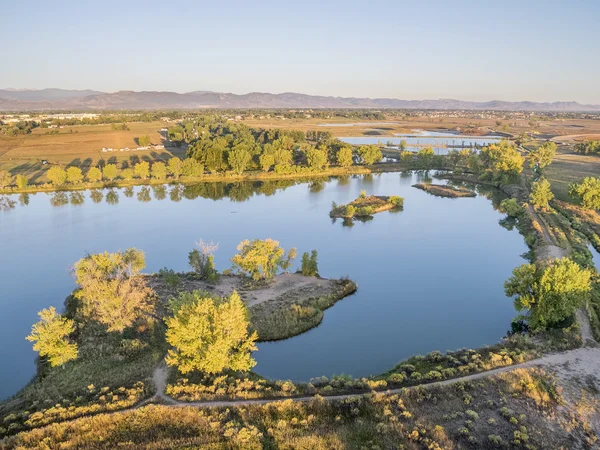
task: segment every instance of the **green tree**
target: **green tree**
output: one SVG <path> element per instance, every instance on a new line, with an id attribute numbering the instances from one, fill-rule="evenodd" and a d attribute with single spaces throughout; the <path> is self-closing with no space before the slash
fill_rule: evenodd
<path id="1" fill-rule="evenodd" d="M 13 183 L 14 179 L 13 178 L 9 172 L 5 170 L 0 170 L 0 188 L 5 188 L 9 186 Z"/>
<path id="2" fill-rule="evenodd" d="M 290 267 L 292 261 L 296 256 L 296 248 L 290 249 L 286 258 L 284 249 L 279 246 L 279 241 L 268 238 L 264 240 L 257 239 L 252 241 L 245 240 L 240 243 L 237 248 L 240 253 L 236 254 L 231 260 L 235 269 L 236 267 L 242 272 L 247 274 L 255 280 L 266 279 L 270 279 L 276 274 L 279 269 L 286 270 Z"/>
<path id="3" fill-rule="evenodd" d="M 546 209 L 548 207 L 549 201 L 553 199 L 554 195 L 551 190 L 551 186 L 549 182 L 544 178 L 540 178 L 539 180 L 533 183 L 530 195 L 530 200 L 533 205 L 542 208 Z"/>
<path id="4" fill-rule="evenodd" d="M 557 145 L 553 142 L 549 141 L 543 144 L 536 149 L 531 150 L 529 154 L 529 160 L 532 165 L 538 165 L 540 169 L 550 165 L 556 154 Z"/>
<path id="5" fill-rule="evenodd" d="M 551 327 L 572 316 L 578 308 L 580 308 L 589 297 L 591 289 L 591 282 L 592 272 L 588 269 L 582 269 L 578 264 L 567 258 L 553 260 L 549 265 L 539 264 L 525 264 L 513 270 L 513 276 L 506 281 L 505 286 L 506 295 L 515 297 L 515 308 L 519 311 L 527 311 L 530 324 L 534 329 L 541 329 Z"/>
<path id="6" fill-rule="evenodd" d="M 138 144 L 142 147 L 147 147 L 150 145 L 151 141 L 150 136 L 146 135 L 142 136 L 141 135 L 138 139 Z"/>
<path id="7" fill-rule="evenodd" d="M 74 273 L 79 288 L 75 293 L 75 298 L 79 299 L 83 317 L 94 320 L 106 326 L 108 331 L 122 332 L 139 320 L 148 320 L 154 312 L 154 304 L 151 297 L 152 291 L 148 288 L 145 280 L 138 274 L 145 266 L 144 253 L 132 247 L 124 252 L 91 254 L 81 259 L 75 264 Z"/>
<path id="8" fill-rule="evenodd" d="M 372 145 L 363 145 L 358 148 L 358 154 L 367 165 L 371 165 L 382 160 L 383 156 L 378 146 Z"/>
<path id="9" fill-rule="evenodd" d="M 137 177 L 142 179 L 144 180 L 148 178 L 150 173 L 150 166 L 148 162 L 146 161 L 142 161 L 134 165 L 134 173 Z"/>
<path id="10" fill-rule="evenodd" d="M 103 176 L 102 172 L 99 168 L 95 167 L 91 167 L 87 173 L 86 176 L 87 180 L 92 183 L 101 181 Z"/>
<path id="11" fill-rule="evenodd" d="M 78 184 L 82 182 L 83 180 L 83 175 L 81 169 L 78 167 L 73 167 L 73 166 L 68 168 L 66 172 L 67 176 L 67 181 L 72 184 Z"/>
<path id="12" fill-rule="evenodd" d="M 166 340 L 173 348 L 169 350 L 166 359 L 168 365 L 177 367 L 182 374 L 194 371 L 210 374 L 220 373 L 226 370 L 241 371 L 249 371 L 256 363 L 251 356 L 251 352 L 257 350 L 255 343 L 258 337 L 256 331 L 249 333 L 249 321 L 246 306 L 235 290 L 228 298 L 217 299 L 202 295 L 202 293 L 197 291 L 189 293 L 181 293 L 173 316 L 165 320 L 167 327 Z"/>
<path id="13" fill-rule="evenodd" d="M 77 345 L 69 341 L 69 337 L 74 331 L 74 321 L 63 317 L 56 313 L 54 306 L 39 312 L 40 321 L 34 324 L 30 335 L 25 338 L 29 341 L 34 342 L 33 349 L 39 353 L 41 357 L 46 357 L 52 367 L 61 366 L 67 362 L 77 358 L 78 354 Z"/>
<path id="14" fill-rule="evenodd" d="M 569 192 L 573 198 L 578 198 L 583 206 L 588 209 L 600 210 L 600 178 L 590 177 L 586 177 L 583 181 L 577 184 L 571 184 Z"/>
<path id="15" fill-rule="evenodd" d="M 353 150 L 351 146 L 343 146 L 338 149 L 336 159 L 338 165 L 345 168 L 352 166 L 353 162 Z"/>
<path id="16" fill-rule="evenodd" d="M 174 176 L 173 177 L 177 179 L 181 176 L 183 168 L 183 164 L 180 158 L 176 157 L 174 157 L 168 160 L 168 167 L 169 173 Z"/>
<path id="17" fill-rule="evenodd" d="M 118 169 L 116 165 L 114 164 L 107 164 L 103 169 L 103 178 L 109 181 L 112 181 L 117 178 L 118 174 Z"/>
<path id="18" fill-rule="evenodd" d="M 403 163 L 407 164 L 411 164 L 413 161 L 414 157 L 414 153 L 410 151 L 403 151 L 401 154 L 401 159 Z"/>
<path id="19" fill-rule="evenodd" d="M 182 167 L 182 175 L 188 177 L 196 177 L 196 178 L 204 176 L 204 166 L 197 160 L 193 158 L 187 158 L 183 160 Z"/>
<path id="20" fill-rule="evenodd" d="M 203 280 L 213 281 L 218 278 L 218 274 L 214 264 L 214 253 L 218 248 L 218 244 L 212 243 L 214 242 L 207 243 L 201 240 L 196 243 L 199 249 L 194 249 L 189 253 L 188 258 L 189 264 L 196 274 Z"/>
<path id="21" fill-rule="evenodd" d="M 166 165 L 162 162 L 154 162 L 156 163 L 152 164 L 151 170 L 152 176 L 154 179 L 161 180 L 165 180 L 167 177 L 167 169 Z"/>
<path id="22" fill-rule="evenodd" d="M 259 162 L 260 166 L 263 171 L 267 172 L 273 167 L 275 163 L 275 159 L 273 154 L 271 154 L 263 153 L 259 158 Z"/>
<path id="23" fill-rule="evenodd" d="M 66 183 L 67 179 L 67 174 L 65 170 L 58 166 L 52 166 L 47 172 L 47 177 L 53 185 L 62 185 Z"/>
<path id="24" fill-rule="evenodd" d="M 319 150 L 311 146 L 305 152 L 307 160 L 308 165 L 311 169 L 318 170 L 323 170 L 328 164 L 328 159 L 326 151 Z"/>
<path id="25" fill-rule="evenodd" d="M 24 175 L 20 174 L 19 173 L 16 177 L 15 182 L 18 188 L 21 189 L 25 189 L 28 185 L 28 180 Z"/>
<path id="26" fill-rule="evenodd" d="M 233 172 L 237 174 L 241 174 L 245 171 L 247 167 L 250 162 L 252 155 L 242 146 L 235 146 L 228 154 L 228 162 L 230 167 Z"/>
<path id="27" fill-rule="evenodd" d="M 302 256 L 301 271 L 302 275 L 307 276 L 319 276 L 318 269 L 318 262 L 317 260 L 318 256 L 316 250 L 312 250 L 310 256 L 308 252 L 304 252 Z"/>
<path id="28" fill-rule="evenodd" d="M 401 140 L 399 144 L 399 149 L 402 153 L 403 152 L 406 150 L 408 144 L 406 140 Z"/>

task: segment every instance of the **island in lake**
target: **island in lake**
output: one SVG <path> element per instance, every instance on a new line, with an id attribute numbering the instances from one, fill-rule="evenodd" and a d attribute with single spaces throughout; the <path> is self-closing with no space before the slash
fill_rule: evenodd
<path id="1" fill-rule="evenodd" d="M 427 184 L 419 183 L 412 186 L 416 188 L 424 191 L 430 194 L 440 197 L 454 198 L 465 197 L 474 197 L 478 194 L 470 190 L 447 185 Z"/>
<path id="2" fill-rule="evenodd" d="M 335 218 L 340 218 L 349 219 L 355 217 L 366 217 L 384 211 L 403 208 L 404 198 L 397 196 L 368 196 L 365 191 L 362 191 L 359 197 L 346 205 L 338 205 L 333 201 L 330 217 Z"/>

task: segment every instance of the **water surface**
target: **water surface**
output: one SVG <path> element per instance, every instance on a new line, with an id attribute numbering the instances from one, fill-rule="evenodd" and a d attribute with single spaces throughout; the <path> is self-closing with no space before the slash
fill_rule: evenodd
<path id="1" fill-rule="evenodd" d="M 320 274 L 325 277 L 349 276 L 358 283 L 359 291 L 328 310 L 320 327 L 289 340 L 258 345 L 256 371 L 269 377 L 305 380 L 317 376 L 344 373 L 359 376 L 380 373 L 411 354 L 492 344 L 504 335 L 514 314 L 512 302 L 503 295 L 503 282 L 523 260 L 519 256 L 527 250 L 517 230 L 508 231 L 497 224 L 502 217 L 487 198 L 441 199 L 411 187 L 416 182 L 429 178 L 427 174 L 389 173 L 296 184 L 288 182 L 222 184 L 210 183 L 188 186 L 146 187 L 88 192 L 10 196 L 16 207 L 0 212 L 0 268 L 2 289 L 0 299 L 0 399 L 15 393 L 35 374 L 34 353 L 25 338 L 39 310 L 52 305 L 62 310 L 64 298 L 75 288 L 69 267 L 87 253 L 136 247 L 146 252 L 147 271 L 154 272 L 165 266 L 181 271 L 187 270 L 187 254 L 198 239 L 213 240 L 221 244 L 215 260 L 219 269 L 225 269 L 240 240 L 271 237 L 279 240 L 284 248 L 297 247 L 299 253 L 318 249 Z M 331 202 L 346 203 L 357 197 L 362 189 L 371 194 L 404 196 L 404 212 L 377 214 L 373 220 L 350 227 L 329 218 Z"/>

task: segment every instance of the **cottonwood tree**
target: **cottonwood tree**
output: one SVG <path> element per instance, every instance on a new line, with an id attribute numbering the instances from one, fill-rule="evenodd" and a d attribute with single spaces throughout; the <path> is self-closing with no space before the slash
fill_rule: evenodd
<path id="1" fill-rule="evenodd" d="M 586 208 L 600 210 L 600 178 L 590 177 L 586 177 L 583 181 L 577 184 L 571 184 L 569 192 L 572 197 L 580 199 L 582 205 Z"/>
<path id="2" fill-rule="evenodd" d="M 197 160 L 193 158 L 186 158 L 182 163 L 182 175 L 190 177 L 201 177 L 204 173 L 204 166 Z"/>
<path id="3" fill-rule="evenodd" d="M 336 156 L 337 164 L 342 167 L 347 168 L 353 165 L 353 150 L 351 146 L 342 146 L 338 151 Z"/>
<path id="4" fill-rule="evenodd" d="M 144 253 L 134 248 L 130 248 L 124 252 L 91 254 L 79 260 L 74 267 L 74 274 L 79 288 L 74 295 L 80 301 L 81 313 L 85 318 L 94 320 L 106 326 L 108 331 L 122 332 L 139 320 L 148 319 L 154 312 L 154 304 L 152 300 L 152 291 L 148 288 L 146 282 L 138 273 L 145 267 L 145 260 Z"/>
<path id="5" fill-rule="evenodd" d="M 513 181 L 515 177 L 519 175 L 523 169 L 524 158 L 513 145 L 506 141 L 502 141 L 499 143 L 490 145 L 481 149 L 478 159 L 481 165 L 482 177 L 491 181 L 503 184 Z"/>
<path id="6" fill-rule="evenodd" d="M 102 180 L 103 174 L 102 176 L 102 172 L 99 168 L 95 167 L 91 167 L 93 168 L 90 168 L 86 175 L 87 180 L 90 182 L 98 182 Z"/>
<path id="7" fill-rule="evenodd" d="M 134 166 L 134 173 L 137 177 L 142 179 L 144 180 L 148 178 L 150 173 L 150 165 L 147 161 L 143 161 L 138 163 Z"/>
<path id="8" fill-rule="evenodd" d="M 67 180 L 67 174 L 65 170 L 57 166 L 52 166 L 47 172 L 47 178 L 50 180 L 52 184 L 56 185 L 60 185 L 64 184 Z"/>
<path id="9" fill-rule="evenodd" d="M 180 177 L 182 173 L 183 165 L 181 159 L 177 157 L 174 157 L 168 160 L 168 169 L 170 174 L 176 179 Z"/>
<path id="10" fill-rule="evenodd" d="M 260 166 L 263 171 L 267 172 L 274 166 L 275 162 L 275 158 L 273 154 L 267 153 L 263 153 L 259 158 L 259 162 Z"/>
<path id="11" fill-rule="evenodd" d="M 317 261 L 318 255 L 316 250 L 312 250 L 310 256 L 308 252 L 304 252 L 302 256 L 301 271 L 302 275 L 307 276 L 319 276 L 318 269 L 318 263 Z"/>
<path id="12" fill-rule="evenodd" d="M 5 170 L 0 170 L 0 188 L 5 188 L 9 186 L 13 183 L 14 179 L 13 178 L 9 172 Z"/>
<path id="13" fill-rule="evenodd" d="M 529 160 L 532 165 L 537 165 L 541 169 L 547 166 L 551 163 L 555 156 L 557 147 L 554 142 L 548 141 L 543 144 L 536 149 L 531 150 L 528 156 Z"/>
<path id="14" fill-rule="evenodd" d="M 530 200 L 532 204 L 538 207 L 546 209 L 550 201 L 554 198 L 549 181 L 544 178 L 540 178 L 540 179 L 533 183 L 531 190 L 530 196 Z"/>
<path id="15" fill-rule="evenodd" d="M 28 185 L 28 180 L 24 175 L 20 174 L 18 174 L 15 179 L 15 182 L 17 186 L 19 189 L 23 189 L 27 187 Z"/>
<path id="16" fill-rule="evenodd" d="M 189 253 L 188 258 L 189 265 L 200 278 L 204 280 L 213 281 L 218 278 L 218 274 L 214 264 L 214 254 L 218 249 L 218 245 L 212 242 L 208 243 L 200 239 L 196 244 L 199 249 L 194 249 Z"/>
<path id="17" fill-rule="evenodd" d="M 590 296 L 592 272 L 588 269 L 584 269 L 569 258 L 561 258 L 553 261 L 549 264 L 525 264 L 514 269 L 513 276 L 506 281 L 504 286 L 506 295 L 516 297 L 514 301 L 515 307 L 518 311 L 527 311 L 529 323 L 533 329 L 541 329 L 551 327 L 572 316 L 577 309 L 581 307 Z"/>
<path id="18" fill-rule="evenodd" d="M 78 184 L 82 182 L 83 180 L 83 175 L 81 169 L 78 167 L 73 167 L 73 166 L 68 168 L 66 172 L 67 176 L 67 181 L 72 184 Z"/>
<path id="19" fill-rule="evenodd" d="M 167 176 L 167 169 L 166 165 L 162 162 L 157 162 L 152 165 L 151 171 L 153 179 L 161 180 L 165 180 Z"/>
<path id="20" fill-rule="evenodd" d="M 118 169 L 116 165 L 114 164 L 107 164 L 103 169 L 103 177 L 109 181 L 112 181 L 117 178 L 118 174 Z"/>
<path id="21" fill-rule="evenodd" d="M 40 321 L 34 324 L 30 335 L 25 338 L 29 341 L 34 343 L 32 348 L 39 353 L 41 357 L 46 357 L 52 367 L 64 365 L 68 361 L 75 359 L 78 355 L 77 345 L 69 340 L 69 336 L 74 332 L 74 321 L 63 317 L 56 313 L 54 306 L 39 312 Z"/>
<path id="22" fill-rule="evenodd" d="M 190 293 L 181 293 L 179 298 L 171 305 L 176 305 L 173 316 L 165 320 L 167 327 L 166 340 L 173 348 L 169 350 L 166 359 L 168 365 L 177 367 L 182 374 L 194 371 L 211 374 L 220 373 L 226 370 L 241 371 L 248 371 L 257 363 L 251 356 L 251 352 L 256 350 L 255 342 L 258 337 L 256 331 L 249 333 L 249 321 L 246 307 L 235 290 L 228 298 L 220 299 L 204 295 L 200 291 Z"/>
<path id="23" fill-rule="evenodd" d="M 279 246 L 279 241 L 268 238 L 264 240 L 257 239 L 252 241 L 246 240 L 242 241 L 236 248 L 240 253 L 236 254 L 231 260 L 235 268 L 248 275 L 255 280 L 266 279 L 270 279 L 276 274 L 279 269 L 286 270 L 291 266 L 291 263 L 296 256 L 296 248 L 290 249 L 286 257 L 283 248 Z"/>
<path id="24" fill-rule="evenodd" d="M 374 164 L 375 162 L 379 162 L 383 157 L 381 151 L 378 146 L 372 145 L 363 145 L 358 148 L 358 153 L 361 158 L 365 164 L 370 165 Z"/>
<path id="25" fill-rule="evenodd" d="M 142 136 L 141 135 L 138 139 L 138 142 L 140 146 L 145 147 L 149 146 L 151 142 L 150 136 L 146 135 Z"/>
<path id="26" fill-rule="evenodd" d="M 250 162 L 252 156 L 245 148 L 241 146 L 237 146 L 232 149 L 228 154 L 228 162 L 233 172 L 237 174 L 241 174 L 245 171 L 247 167 Z"/>

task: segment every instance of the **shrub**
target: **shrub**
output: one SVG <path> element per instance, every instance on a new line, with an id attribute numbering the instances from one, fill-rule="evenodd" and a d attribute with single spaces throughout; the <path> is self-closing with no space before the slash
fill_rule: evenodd
<path id="1" fill-rule="evenodd" d="M 175 288 L 176 287 L 180 284 L 180 279 L 173 269 L 169 269 L 165 267 L 159 270 L 159 275 L 163 280 L 167 286 Z"/>

